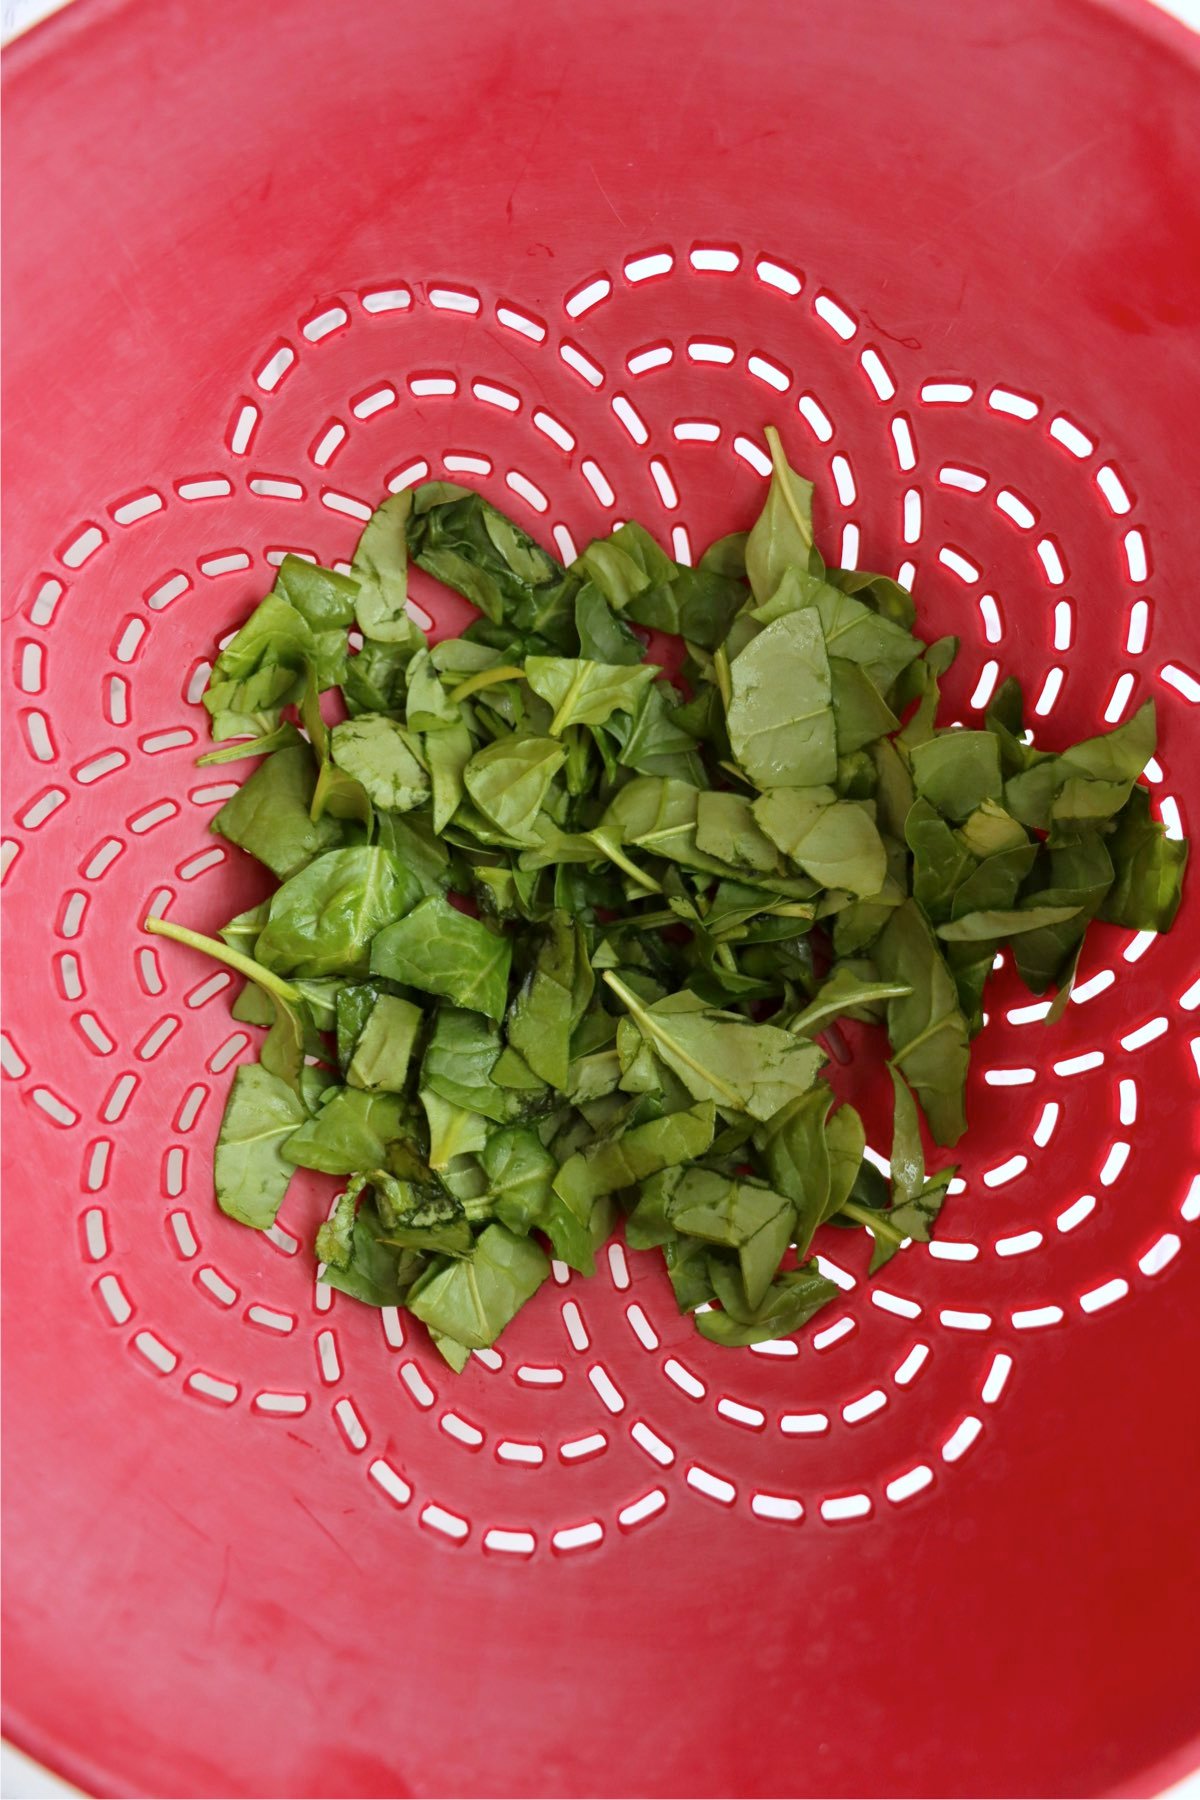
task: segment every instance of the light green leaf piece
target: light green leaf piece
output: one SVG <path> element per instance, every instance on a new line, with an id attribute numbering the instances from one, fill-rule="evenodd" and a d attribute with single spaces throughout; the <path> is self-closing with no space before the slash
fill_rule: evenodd
<path id="1" fill-rule="evenodd" d="M 788 463 L 777 431 L 768 425 L 765 433 L 773 467 L 767 500 L 744 545 L 745 569 L 754 595 L 761 603 L 774 594 L 789 567 L 807 569 L 813 545 L 812 504 L 813 484 L 796 474 Z"/>
<path id="2" fill-rule="evenodd" d="M 389 1145 L 405 1135 L 407 1120 L 406 1104 L 393 1093 L 369 1094 L 356 1088 L 334 1087 L 316 1113 L 289 1136 L 281 1149 L 286 1162 L 330 1174 L 353 1175 L 362 1170 L 386 1167 Z"/>
<path id="3" fill-rule="evenodd" d="M 671 1225 L 683 1235 L 736 1251 L 747 1305 L 752 1309 L 762 1304 L 793 1233 L 795 1217 L 791 1200 L 761 1182 L 747 1178 L 729 1177 L 707 1168 L 686 1169 L 675 1186 L 667 1210 Z"/>
<path id="4" fill-rule="evenodd" d="M 982 861 L 1026 846 L 1029 841 L 1026 829 L 997 802 L 990 800 L 985 802 L 965 819 L 958 829 L 959 839 L 972 856 Z"/>
<path id="5" fill-rule="evenodd" d="M 556 1161 L 532 1127 L 515 1125 L 502 1128 L 491 1133 L 481 1154 L 481 1161 L 487 1177 L 489 1194 L 495 1204 L 497 1217 L 512 1231 L 524 1236 L 547 1217 L 552 1203 L 552 1184 L 558 1168 Z"/>
<path id="6" fill-rule="evenodd" d="M 734 754 L 749 780 L 760 789 L 813 786 L 832 783 L 837 773 L 837 744 L 829 663 L 819 618 L 811 608 L 789 614 L 764 628 L 730 664 L 731 695 L 727 708 L 728 732 Z"/>
<path id="7" fill-rule="evenodd" d="M 412 506 L 412 493 L 406 489 L 392 496 L 375 511 L 362 532 L 352 563 L 352 573 L 360 583 L 355 605 L 356 619 L 365 637 L 380 642 L 415 652 L 425 647 L 424 633 L 407 612 L 407 562 L 406 529 Z"/>
<path id="8" fill-rule="evenodd" d="M 431 1090 L 424 1090 L 421 1095 L 421 1102 L 426 1114 L 430 1139 L 429 1164 L 434 1171 L 445 1171 L 456 1157 L 476 1153 L 483 1149 L 487 1141 L 489 1122 L 484 1116 L 457 1106 L 445 1100 Z"/>
<path id="9" fill-rule="evenodd" d="M 607 536 L 593 541 L 580 554 L 577 566 L 596 586 L 609 604 L 619 610 L 624 609 L 635 596 L 653 587 L 671 583 L 679 572 L 678 566 L 643 527 L 635 522 L 628 522 Z"/>
<path id="10" fill-rule="evenodd" d="M 521 1101 L 495 1081 L 495 1068 L 502 1048 L 498 1025 L 475 1012 L 444 1004 L 438 1007 L 433 1029 L 422 1060 L 421 1087 L 460 1107 L 477 1112 L 498 1123 L 508 1122 L 520 1111 Z"/>
<path id="11" fill-rule="evenodd" d="M 410 1061 L 424 1019 L 420 1008 L 402 997 L 382 994 L 374 1001 L 355 1045 L 346 1070 L 346 1085 L 370 1091 L 403 1091 Z"/>
<path id="12" fill-rule="evenodd" d="M 434 833 L 440 836 L 449 825 L 465 796 L 464 773 L 475 749 L 468 726 L 461 723 L 427 734 L 423 746 L 432 788 L 432 826 Z"/>
<path id="13" fill-rule="evenodd" d="M 479 810 L 512 840 L 533 845 L 538 841 L 532 825 L 541 809 L 554 776 L 566 761 L 567 747 L 555 738 L 510 733 L 475 753 L 466 764 L 463 777 L 466 790 Z"/>
<path id="14" fill-rule="evenodd" d="M 1156 747 L 1156 710 L 1154 700 L 1148 699 L 1127 721 L 1110 731 L 1072 746 L 1062 753 L 1061 761 L 1066 764 L 1072 776 L 1129 787 L 1144 770 Z"/>
<path id="15" fill-rule="evenodd" d="M 549 735 L 558 737 L 572 725 L 600 726 L 616 711 L 635 712 L 642 692 L 660 671 L 655 665 L 643 663 L 637 666 L 604 664 L 582 659 L 533 655 L 525 659 L 525 674 L 531 688 L 554 709 Z"/>
<path id="16" fill-rule="evenodd" d="M 1133 785 L 1156 748 L 1156 715 L 1153 701 L 1147 701 L 1131 718 L 1107 733 L 1079 743 L 1060 755 L 1045 757 L 1007 781 L 1003 795 L 1008 810 L 1025 825 L 1041 830 L 1078 824 L 1098 824 L 1113 817 L 1127 801 Z"/>
<path id="17" fill-rule="evenodd" d="M 711 1102 L 704 1102 L 627 1129 L 618 1136 L 596 1141 L 588 1150 L 574 1154 L 558 1171 L 552 1185 L 561 1198 L 573 1202 L 582 1199 L 587 1201 L 634 1186 L 663 1169 L 694 1160 L 705 1154 L 712 1142 L 715 1125 L 715 1109 Z"/>
<path id="18" fill-rule="evenodd" d="M 712 1279 L 712 1289 L 722 1306 L 697 1317 L 697 1329 L 708 1341 L 727 1346 L 745 1346 L 777 1339 L 797 1330 L 839 1294 L 835 1283 L 821 1274 L 815 1259 L 777 1275 L 758 1307 L 750 1307 L 738 1269 L 725 1267 L 714 1255 L 708 1257 L 708 1271 Z"/>
<path id="19" fill-rule="evenodd" d="M 441 730 L 461 723 L 461 711 L 459 705 L 451 701 L 447 690 L 440 678 L 429 651 L 422 649 L 409 662 L 406 672 L 406 697 L 405 716 L 409 731 L 418 734 Z"/>
<path id="20" fill-rule="evenodd" d="M 942 732 L 912 749 L 910 759 L 916 792 L 945 817 L 955 821 L 965 820 L 986 802 L 999 802 L 1004 792 L 998 739 L 988 731 L 971 731 L 963 729 Z"/>
<path id="21" fill-rule="evenodd" d="M 273 1225 L 294 1170 L 292 1163 L 282 1156 L 283 1146 L 306 1117 L 306 1107 L 291 1084 L 257 1064 L 245 1064 L 236 1070 L 225 1108 L 214 1157 L 214 1181 L 219 1207 L 231 1218 L 261 1231 Z"/>
<path id="22" fill-rule="evenodd" d="M 751 802 L 746 796 L 729 791 L 700 791 L 696 806 L 695 845 L 701 853 L 728 867 L 761 873 L 778 873 L 781 867 L 777 847 L 766 835 L 757 820 Z"/>
<path id="23" fill-rule="evenodd" d="M 423 804 L 430 794 L 430 778 L 406 729 L 393 720 L 376 714 L 362 714 L 334 726 L 330 735 L 333 760 L 348 775 L 359 782 L 375 806 L 385 811 L 406 813 Z"/>
<path id="24" fill-rule="evenodd" d="M 873 819 L 860 803 L 838 800 L 830 788 L 780 787 L 762 794 L 753 804 L 754 817 L 769 839 L 812 879 L 829 888 L 842 888 L 863 898 L 878 895 L 887 873 L 887 852 Z"/>
<path id="25" fill-rule="evenodd" d="M 718 1107 L 764 1120 L 797 1095 L 812 1087 L 826 1054 L 815 1045 L 769 1024 L 754 1024 L 738 1015 L 707 1006 L 697 995 L 684 991 L 647 1006 L 613 971 L 605 971 L 604 980 L 626 1008 L 631 1021 L 659 1059 L 681 1080 L 696 1100 L 712 1100 Z"/>
<path id="26" fill-rule="evenodd" d="M 839 757 L 846 758 L 896 729 L 898 721 L 869 675 L 857 664 L 845 658 L 830 656 L 832 695 Z"/>
<path id="27" fill-rule="evenodd" d="M 853 969 L 838 964 L 810 1003 L 791 1018 L 787 1027 L 797 1036 L 808 1036 L 819 1031 L 839 1016 L 849 1013 L 855 1008 L 872 1007 L 883 1001 L 906 998 L 912 991 L 906 983 L 865 979 Z"/>
<path id="28" fill-rule="evenodd" d="M 545 926 L 534 960 L 509 1009 L 506 1031 L 510 1046 L 518 1051 L 534 1074 L 555 1088 L 564 1089 L 568 1078 L 571 1037 L 590 1001 L 594 984 L 584 930 L 562 910 L 554 910 Z"/>
<path id="29" fill-rule="evenodd" d="M 907 629 L 880 615 L 858 600 L 823 584 L 814 597 L 814 604 L 822 628 L 829 657 L 856 664 L 882 696 L 886 697 L 900 676 L 921 654 L 923 646 Z"/>
<path id="30" fill-rule="evenodd" d="M 548 1257 L 532 1239 L 515 1235 L 500 1223 L 489 1224 L 479 1237 L 470 1260 L 433 1263 L 410 1290 L 406 1302 L 410 1311 L 436 1332 L 472 1349 L 488 1347 L 551 1273 Z"/>
<path id="31" fill-rule="evenodd" d="M 399 921 L 380 932 L 371 947 L 371 972 L 449 999 L 461 1006 L 500 1021 L 507 1006 L 507 989 L 512 950 L 511 942 L 439 897 L 429 897 Z"/>
<path id="32" fill-rule="evenodd" d="M 893 910 L 871 953 L 882 978 L 909 987 L 911 993 L 888 1003 L 888 1031 L 893 1053 L 892 1061 L 915 1091 L 938 1143 L 955 1144 L 966 1128 L 964 1093 L 969 1057 L 968 1028 L 959 1005 L 956 985 L 929 925 L 914 902 L 909 900 Z"/>
<path id="33" fill-rule="evenodd" d="M 949 922 L 937 925 L 937 935 L 946 942 L 972 942 L 1009 939 L 1024 933 L 1063 923 L 1077 916 L 1081 906 L 1077 903 L 1065 905 L 1028 905 L 1024 907 L 970 912 Z"/>
<path id="34" fill-rule="evenodd" d="M 420 885 L 389 852 L 377 846 L 361 846 L 328 852 L 283 883 L 271 899 L 266 922 L 255 946 L 257 960 L 269 969 L 311 977 L 367 973 L 371 941 L 382 928 L 399 919 L 420 898 Z"/>
<path id="35" fill-rule="evenodd" d="M 342 825 L 332 817 L 323 817 L 317 823 L 309 816 L 318 774 L 309 746 L 300 742 L 281 749 L 264 761 L 221 808 L 212 821 L 211 830 L 258 858 L 282 881 L 295 874 L 315 857 L 345 840 Z"/>

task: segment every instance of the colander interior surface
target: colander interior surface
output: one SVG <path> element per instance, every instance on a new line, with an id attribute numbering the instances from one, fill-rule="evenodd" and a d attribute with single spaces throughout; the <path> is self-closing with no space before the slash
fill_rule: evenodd
<path id="1" fill-rule="evenodd" d="M 830 556 L 913 584 L 925 635 L 960 634 L 948 705 L 970 724 L 1005 674 L 1022 678 L 1040 740 L 1053 747 L 1158 702 L 1153 801 L 1172 833 L 1200 825 L 1200 629 L 1195 419 L 1200 358 L 1200 80 L 1194 39 L 1141 5 L 1055 0 L 610 5 L 191 0 L 81 0 L 7 55 L 5 1029 L 8 1732 L 98 1794 L 1146 1794 L 1196 1761 L 1197 1314 L 1200 1291 L 1198 884 L 1163 940 L 1096 926 L 1061 1023 L 1001 969 L 973 1060 L 961 1178 L 938 1235 L 868 1282 L 863 1234 L 825 1234 L 842 1301 L 789 1340 L 737 1351 L 708 1345 L 679 1317 L 658 1260 L 612 1244 L 590 1282 L 565 1271 L 456 1379 L 413 1321 L 317 1288 L 309 1245 L 334 1183 L 305 1177 L 265 1238 L 222 1218 L 212 1201 L 211 1149 L 232 1070 L 256 1048 L 230 1016 L 233 980 L 139 930 L 152 910 L 208 930 L 267 891 L 262 871 L 207 830 L 230 773 L 199 769 L 207 662 L 291 550 L 341 560 L 382 495 L 432 474 L 469 481 L 561 555 L 632 517 L 686 561 L 762 504 L 766 422 L 817 486 L 817 531 Z M 466 623 L 467 606 L 418 574 L 412 592 L 443 635 Z"/>

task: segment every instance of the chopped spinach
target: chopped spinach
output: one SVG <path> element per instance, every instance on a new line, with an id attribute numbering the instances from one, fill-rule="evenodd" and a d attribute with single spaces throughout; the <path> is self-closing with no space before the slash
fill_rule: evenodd
<path id="1" fill-rule="evenodd" d="M 231 1083 L 213 1162 L 218 1205 L 260 1231 L 274 1224 L 296 1166 L 339 1178 L 344 1188 L 315 1239 L 321 1280 L 367 1305 L 408 1308 L 455 1371 L 494 1341 L 549 1274 L 548 1252 L 586 1274 L 620 1210 L 631 1249 L 659 1249 L 679 1307 L 714 1344 L 749 1345 L 798 1329 L 837 1293 L 811 1253 L 815 1234 L 830 1225 L 869 1233 L 872 1271 L 935 1227 L 954 1169 L 926 1170 L 922 1115 L 936 1144 L 955 1144 L 966 1128 L 966 1075 L 988 975 L 1002 945 L 1034 992 L 1056 989 L 1050 1021 L 1064 1010 L 1089 922 L 1166 931 L 1177 913 L 1189 846 L 1158 823 L 1140 777 L 1157 744 L 1152 702 L 1110 732 L 1054 751 L 1030 740 L 1016 682 L 1001 684 L 979 729 L 939 726 L 940 686 L 958 643 L 918 639 L 913 598 L 889 576 L 826 567 L 814 542 L 811 490 L 770 428 L 771 480 L 759 519 L 684 567 L 632 521 L 586 547 L 569 569 L 477 493 L 440 481 L 392 496 L 371 516 L 345 575 L 287 555 L 271 591 L 219 652 L 204 697 L 217 746 L 201 763 L 256 762 L 212 828 L 261 862 L 279 885 L 211 938 L 157 919 L 146 929 L 218 959 L 248 979 L 233 1014 L 266 1035 Z M 889 1179 L 867 1159 L 864 1121 L 828 1081 L 841 1020 L 886 1030 L 894 1107 Z M 409 561 L 464 595 L 481 614 L 462 635 L 429 647 L 407 604 Z M 639 627 L 683 640 L 676 686 L 646 659 Z"/>

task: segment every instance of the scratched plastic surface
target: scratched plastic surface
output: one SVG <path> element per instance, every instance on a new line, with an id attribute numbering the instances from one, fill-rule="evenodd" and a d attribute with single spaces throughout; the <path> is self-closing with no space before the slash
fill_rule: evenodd
<path id="1" fill-rule="evenodd" d="M 1042 742 L 1095 731 L 1153 695 L 1161 720 L 1153 799 L 1170 829 L 1200 831 L 1200 515 L 1196 492 L 1200 158 L 1196 48 L 1182 30 L 1136 6 L 1056 0 L 792 7 L 462 0 L 460 6 L 87 0 L 14 47 L 7 59 L 6 913 L 7 1730 L 91 1791 L 114 1794 L 943 1794 L 1149 1792 L 1196 1761 L 1196 1322 L 1199 1299 L 1197 870 L 1175 932 L 1162 942 L 1097 928 L 1061 1025 L 1001 971 L 974 1059 L 962 1178 L 939 1237 L 867 1283 L 862 1235 L 826 1234 L 841 1300 L 793 1340 L 734 1352 L 707 1345 L 677 1316 L 656 1260 L 611 1247 L 595 1280 L 550 1282 L 502 1342 L 455 1380 L 414 1325 L 315 1289 L 308 1243 L 330 1185 L 298 1183 L 269 1239 L 223 1220 L 211 1199 L 211 1149 L 231 1071 L 254 1047 L 229 1016 L 230 978 L 138 932 L 151 908 L 208 929 L 264 891 L 256 868 L 207 832 L 227 773 L 197 771 L 204 662 L 290 549 L 343 559 L 371 503 L 430 472 L 473 482 L 563 555 L 623 517 L 641 518 L 685 559 L 760 505 L 766 421 L 816 481 L 819 535 L 831 555 L 913 581 L 928 630 L 962 635 L 950 702 L 968 723 L 1005 673 L 1023 678 Z M 449 630 L 465 611 L 419 578 L 414 599 Z"/>

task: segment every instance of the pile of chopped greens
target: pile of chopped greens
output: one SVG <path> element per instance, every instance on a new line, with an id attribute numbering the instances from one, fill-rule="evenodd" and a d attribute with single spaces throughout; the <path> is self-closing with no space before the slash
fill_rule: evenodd
<path id="1" fill-rule="evenodd" d="M 216 1197 L 227 1215 L 260 1230 L 272 1226 L 296 1166 L 337 1176 L 345 1185 L 315 1243 L 325 1282 L 372 1305 L 407 1307 L 455 1369 L 493 1341 L 549 1274 L 549 1252 L 585 1275 L 620 1214 L 631 1247 L 661 1248 L 679 1306 L 713 1342 L 742 1346 L 796 1330 L 837 1292 L 810 1252 L 823 1222 L 868 1230 L 873 1273 L 909 1240 L 928 1241 L 954 1169 L 926 1173 L 920 1114 L 941 1146 L 963 1135 L 965 1081 L 987 976 L 1003 944 L 1030 989 L 1064 1006 L 1089 921 L 1163 931 L 1176 915 L 1188 845 L 1166 838 L 1137 779 L 1156 748 L 1152 701 L 1112 731 L 1057 752 L 1033 746 L 1015 681 L 1004 682 L 979 729 L 938 727 L 939 686 L 957 643 L 917 638 L 911 595 L 889 577 L 826 567 L 812 540 L 811 485 L 792 471 L 770 430 L 774 475 L 754 529 L 717 541 L 694 568 L 676 564 L 638 524 L 625 524 L 564 567 L 474 491 L 436 482 L 388 498 L 366 525 L 348 575 L 285 557 L 274 588 L 218 654 L 204 698 L 219 747 L 201 762 L 258 761 L 213 828 L 265 864 L 280 885 L 211 940 L 157 919 L 146 928 L 204 950 L 248 976 L 234 1016 L 268 1028 L 258 1062 L 237 1068 L 215 1151 Z M 863 1122 L 826 1082 L 822 1034 L 844 1017 L 886 1025 L 895 1105 L 889 1182 L 865 1156 Z M 466 632 L 430 646 L 405 607 L 409 559 L 479 608 Z M 647 631 L 682 639 L 676 686 L 645 656 Z"/>

